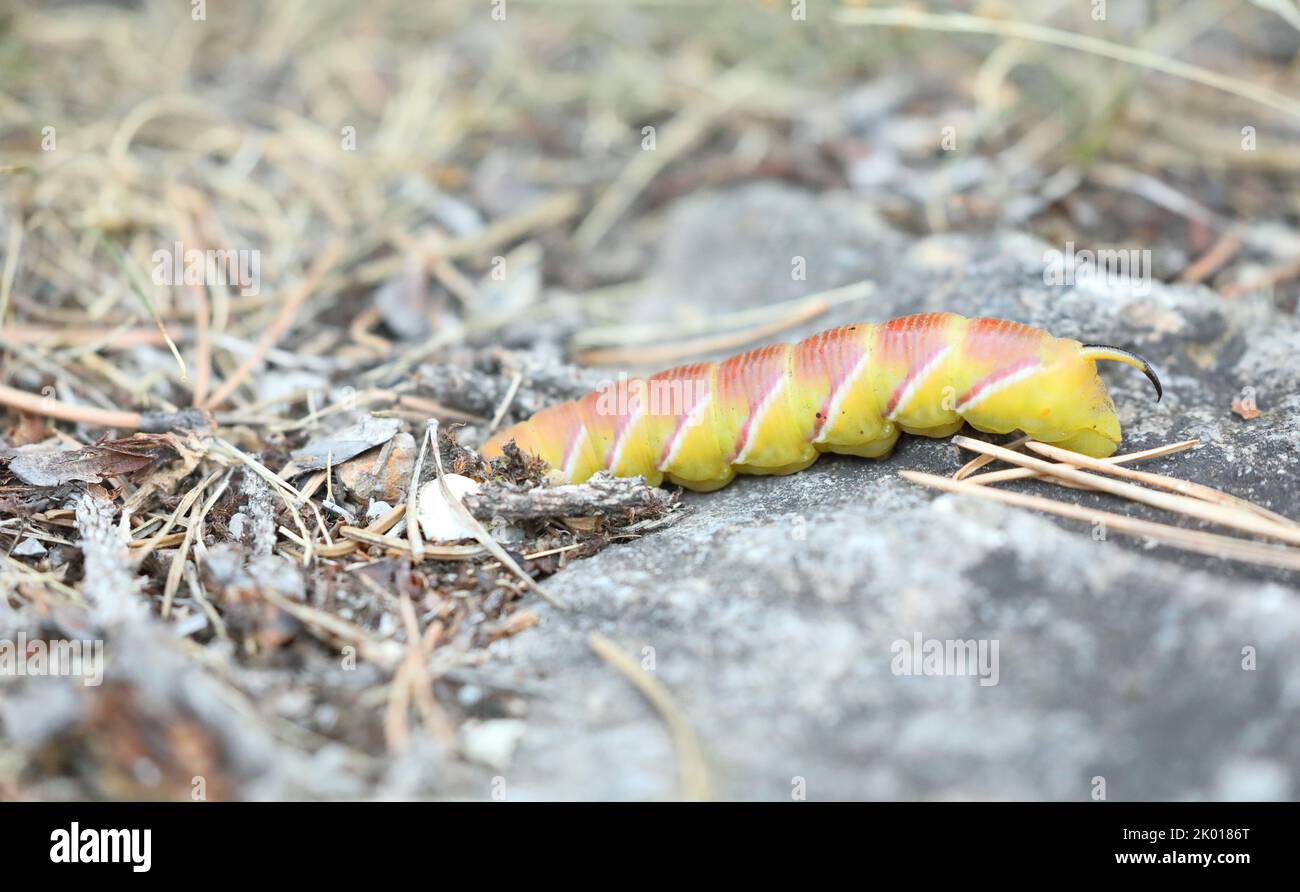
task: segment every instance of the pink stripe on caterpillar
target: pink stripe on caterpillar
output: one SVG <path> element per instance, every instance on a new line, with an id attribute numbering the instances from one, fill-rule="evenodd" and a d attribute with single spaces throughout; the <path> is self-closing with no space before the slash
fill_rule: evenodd
<path id="1" fill-rule="evenodd" d="M 783 390 L 787 381 L 787 375 L 783 372 L 773 376 L 773 380 L 768 385 L 758 405 L 751 410 L 738 438 L 733 455 L 728 464 L 743 464 L 746 458 L 754 436 L 761 427 L 762 420 Z"/>
<path id="2" fill-rule="evenodd" d="M 822 442 L 832 429 L 831 419 L 839 412 L 841 404 L 856 381 L 865 369 L 870 358 L 870 352 L 865 350 L 848 371 L 838 376 L 835 381 L 831 392 L 823 406 L 820 415 L 815 421 L 812 442 Z"/>
<path id="3" fill-rule="evenodd" d="M 919 389 L 941 364 L 949 352 L 951 347 L 945 345 L 933 351 L 922 363 L 914 365 L 902 382 L 896 387 L 886 408 L 886 418 L 893 421 L 898 413 L 905 409 Z"/>
<path id="4" fill-rule="evenodd" d="M 582 451 L 586 446 L 589 434 L 585 424 L 581 419 L 577 418 L 574 433 L 570 438 L 565 451 L 563 472 L 566 479 L 573 480 L 574 472 Z"/>
<path id="5" fill-rule="evenodd" d="M 978 382 L 959 397 L 955 411 L 962 414 L 973 408 L 992 394 L 1037 373 L 1041 364 L 1037 358 L 1030 357 L 1018 361 L 990 374 Z"/>
<path id="6" fill-rule="evenodd" d="M 644 400 L 638 394 L 635 399 L 629 398 L 628 403 L 628 411 L 621 417 L 614 436 L 614 441 L 606 457 L 605 467 L 611 471 L 615 471 L 618 466 L 628 442 L 628 437 L 641 419 L 644 407 Z"/>
<path id="7" fill-rule="evenodd" d="M 688 431 L 702 420 L 703 412 L 710 407 L 712 400 L 712 394 L 708 393 L 692 407 L 689 413 L 680 416 L 674 432 L 662 451 L 657 470 L 666 471 L 677 457 Z"/>

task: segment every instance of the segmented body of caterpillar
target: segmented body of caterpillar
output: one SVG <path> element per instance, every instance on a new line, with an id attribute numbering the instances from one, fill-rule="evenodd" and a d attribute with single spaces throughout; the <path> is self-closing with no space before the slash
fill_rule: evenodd
<path id="1" fill-rule="evenodd" d="M 606 468 L 617 476 L 643 475 L 656 486 L 664 480 L 706 492 L 725 485 L 737 474 L 787 474 L 807 468 L 825 451 L 878 458 L 890 453 L 901 432 L 944 438 L 966 423 L 983 432 L 1006 433 L 1019 429 L 1039 440 L 1099 458 L 1113 453 L 1121 438 L 1119 420 L 1094 361 L 1112 359 L 1142 368 L 1160 392 L 1160 383 L 1146 360 L 1112 346 L 1086 345 L 1011 321 L 935 313 L 902 317 L 882 324 L 852 324 L 823 332 L 796 344 L 779 344 L 747 351 L 723 362 L 682 366 L 650 377 L 619 380 L 580 399 L 545 409 L 491 438 L 483 453 L 495 457 L 509 441 L 547 461 L 560 481 L 579 482 Z"/>

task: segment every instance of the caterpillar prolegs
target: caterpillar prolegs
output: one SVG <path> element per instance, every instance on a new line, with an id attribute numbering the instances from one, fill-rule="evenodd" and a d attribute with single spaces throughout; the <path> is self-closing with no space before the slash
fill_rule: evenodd
<path id="1" fill-rule="evenodd" d="M 546 461 L 563 482 L 580 482 L 606 468 L 617 476 L 642 475 L 654 485 L 665 481 L 706 492 L 726 485 L 737 474 L 788 474 L 807 468 L 825 451 L 874 458 L 888 455 L 901 433 L 948 437 L 966 423 L 987 434 L 1020 430 L 1038 440 L 1097 458 L 1112 455 L 1121 439 L 1120 423 L 1105 385 L 1096 371 L 1095 360 L 1116 360 L 1142 369 L 1161 396 L 1161 385 L 1149 362 L 1115 347 L 1083 344 L 1014 322 L 933 312 L 876 324 L 852 324 L 822 332 L 796 344 L 778 344 L 747 351 L 720 363 L 701 363 L 668 370 L 646 379 L 623 379 L 582 398 L 546 409 L 494 436 L 484 447 L 484 455 L 497 456 L 509 441 Z"/>

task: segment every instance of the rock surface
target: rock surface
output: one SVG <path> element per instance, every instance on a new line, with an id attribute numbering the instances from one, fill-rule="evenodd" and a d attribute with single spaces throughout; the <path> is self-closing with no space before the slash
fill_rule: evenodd
<path id="1" fill-rule="evenodd" d="M 1295 575 L 1189 555 L 1112 534 L 1099 541 L 1084 525 L 919 489 L 896 476 L 903 467 L 951 474 L 966 458 L 948 442 L 906 438 L 884 463 L 832 457 L 791 478 L 743 478 L 717 494 L 684 496 L 687 516 L 673 526 L 572 565 L 547 584 L 574 608 L 562 614 L 543 607 L 541 628 L 498 644 L 504 659 L 476 670 L 471 679 L 533 691 L 526 728 L 510 768 L 463 780 L 462 794 L 485 798 L 495 777 L 509 799 L 674 798 L 678 769 L 667 726 L 648 703 L 586 644 L 593 630 L 614 639 L 673 693 L 701 742 L 718 796 L 748 799 L 893 799 L 1090 799 L 1103 787 L 1108 799 L 1298 798 L 1300 785 L 1300 603 Z M 672 212 L 660 260 L 660 300 L 729 307 L 767 303 L 867 276 L 879 285 L 873 297 L 788 334 L 789 339 L 850 319 L 878 320 L 925 309 L 1004 317 L 1138 350 L 1160 368 L 1167 394 L 1157 405 L 1143 377 L 1117 364 L 1104 370 L 1133 450 L 1197 436 L 1203 447 L 1146 466 L 1234 492 L 1292 517 L 1300 516 L 1300 376 L 1296 365 L 1300 327 L 1262 302 L 1228 301 L 1205 289 L 1136 283 L 1044 284 L 1045 245 L 1015 233 L 910 239 L 834 199 L 762 184 L 690 198 Z M 919 638 L 997 643 L 996 685 L 969 676 L 896 674 L 898 653 Z M 1020 488 L 1155 519 L 1166 519 L 1129 504 L 1029 482 Z M 1246 422 L 1229 408 L 1247 387 L 1263 414 Z M 793 255 L 805 256 L 813 285 L 789 281 Z M 735 238 L 740 220 L 760 229 L 762 238 Z"/>

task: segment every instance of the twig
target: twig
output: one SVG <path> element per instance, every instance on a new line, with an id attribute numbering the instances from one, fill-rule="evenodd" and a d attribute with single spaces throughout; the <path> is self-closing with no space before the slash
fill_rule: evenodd
<path id="1" fill-rule="evenodd" d="M 904 470 L 899 472 L 902 477 L 912 482 L 950 492 L 973 496 L 1014 506 L 1038 510 L 1089 523 L 1104 522 L 1108 528 L 1126 534 L 1149 539 L 1189 551 L 1215 557 L 1292 570 L 1300 570 L 1300 550 L 1239 539 L 1218 534 L 1190 530 L 1037 496 L 990 487 L 976 485 L 969 481 L 954 481 L 949 478 L 920 472 Z"/>
<path id="2" fill-rule="evenodd" d="M 961 467 L 953 476 L 953 480 L 963 480 L 981 468 L 995 461 L 995 457 L 981 453 Z M 1016 450 L 1031 440 L 1030 436 L 1022 436 L 1006 444 L 1006 448 Z"/>
<path id="3" fill-rule="evenodd" d="M 1300 529 L 1277 524 L 1252 513 L 1202 501 L 1198 499 L 1154 491 L 1132 484 L 1085 472 L 1072 467 L 1045 461 L 963 436 L 953 437 L 954 444 L 974 451 L 990 454 L 1009 462 L 1038 470 L 1050 476 L 1066 480 L 1154 507 L 1240 530 L 1279 539 L 1292 544 L 1300 544 Z"/>
<path id="4" fill-rule="evenodd" d="M 1207 486 L 1166 475 L 1140 471 L 1119 466 L 1111 462 L 1077 454 L 1048 444 L 1031 442 L 1027 448 L 1050 458 L 1077 466 L 1097 470 L 1103 473 L 1165 489 L 1184 495 L 1210 502 L 1256 513 L 1272 522 L 1287 526 L 1300 527 L 1297 522 L 1246 500 Z"/>
<path id="5" fill-rule="evenodd" d="M 684 713 L 666 687 L 608 638 L 597 632 L 588 634 L 588 645 L 597 655 L 634 685 L 659 713 L 670 731 L 679 764 L 681 798 L 692 801 L 706 801 L 713 798 L 707 765 L 699 740 Z"/>
<path id="6" fill-rule="evenodd" d="M 488 487 L 464 497 L 464 503 L 472 515 L 481 519 L 501 518 L 511 520 L 563 517 L 588 517 L 616 515 L 637 512 L 659 515 L 669 510 L 673 499 L 665 489 L 650 486 L 643 478 L 618 478 L 601 472 L 583 483 L 518 490 L 502 487 Z"/>
<path id="7" fill-rule="evenodd" d="M 1162 457 L 1192 448 L 1200 444 L 1198 439 L 1191 439 L 1176 443 L 1108 458 L 1101 461 L 1109 463 L 1132 463 Z M 1024 467 L 1016 467 L 968 477 L 967 482 L 978 485 L 987 485 L 1021 479 L 1039 478 L 1044 475 L 1036 470 Z"/>
<path id="8" fill-rule="evenodd" d="M 1227 231 L 1204 254 L 1186 268 L 1180 276 L 1180 281 L 1191 284 L 1200 283 L 1213 274 L 1236 255 L 1242 246 L 1242 242 L 1235 232 Z"/>
<path id="9" fill-rule="evenodd" d="M 236 370 L 208 399 L 202 406 L 211 410 L 223 404 L 237 388 L 242 384 L 289 329 L 303 303 L 314 293 L 319 282 L 334 265 L 341 253 L 342 245 L 335 240 L 320 254 L 304 276 L 285 298 L 283 306 L 277 317 L 258 340 L 252 353 L 246 357 Z"/>
<path id="10" fill-rule="evenodd" d="M 121 428 L 134 430 L 140 428 L 142 416 L 138 413 L 73 405 L 0 384 L 0 402 L 25 413 L 100 427 Z"/>

